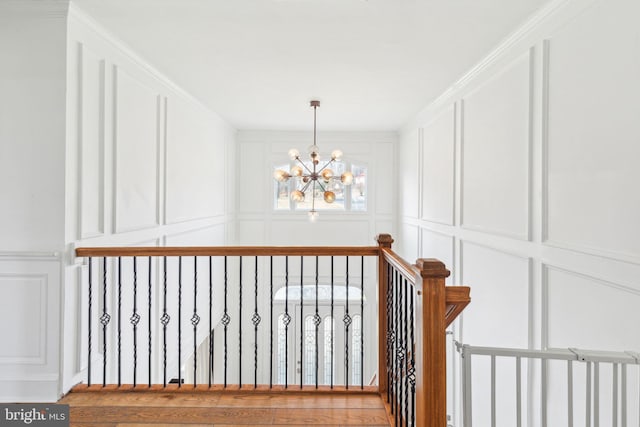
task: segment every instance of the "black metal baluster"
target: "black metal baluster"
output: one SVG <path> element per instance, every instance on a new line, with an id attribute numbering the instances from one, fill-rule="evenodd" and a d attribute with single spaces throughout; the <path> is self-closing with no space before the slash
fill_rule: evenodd
<path id="1" fill-rule="evenodd" d="M 400 405 L 400 409 L 398 412 L 398 416 L 401 426 L 402 424 L 402 416 L 404 413 L 404 403 L 403 399 L 404 393 L 404 334 L 403 336 L 404 327 L 403 323 L 402 306 L 404 302 L 404 290 L 401 283 L 405 280 L 401 275 L 398 287 L 398 293 L 399 297 L 398 302 L 398 324 L 400 327 L 398 330 L 398 387 L 401 391 L 398 395 L 398 402 Z"/>
<path id="2" fill-rule="evenodd" d="M 254 326 L 254 388 L 257 388 L 257 376 L 258 354 L 258 326 L 261 322 L 261 318 L 258 312 L 258 258 L 256 255 L 255 259 L 254 276 L 255 280 L 254 285 L 254 313 L 252 317 L 252 322 Z"/>
<path id="3" fill-rule="evenodd" d="M 330 308 L 331 326 L 330 355 L 331 361 L 330 374 L 330 388 L 333 389 L 334 381 L 334 341 L 335 337 L 334 308 L 334 256 L 331 256 L 331 299 Z"/>
<path id="4" fill-rule="evenodd" d="M 405 425 L 408 425 L 409 419 L 409 387 L 408 358 L 409 332 L 408 334 L 408 301 L 409 297 L 408 286 L 408 282 L 405 277 L 403 281 L 404 285 L 404 333 L 403 331 L 404 353 L 403 364 L 405 373 L 404 380 L 404 389 L 405 411 L 404 410 L 405 418 Z"/>
<path id="5" fill-rule="evenodd" d="M 322 320 L 319 314 L 319 308 L 318 304 L 319 294 L 318 296 L 319 278 L 318 265 L 319 259 L 316 255 L 315 262 L 315 314 L 314 318 L 315 330 L 315 384 L 316 390 L 318 387 L 318 374 L 319 368 L 318 364 L 319 360 L 319 347 L 318 343 L 319 331 L 319 326 Z"/>
<path id="6" fill-rule="evenodd" d="M 197 326 L 200 321 L 200 317 L 197 313 L 197 256 L 194 256 L 194 309 L 193 314 L 191 320 L 193 327 L 193 339 L 194 361 L 193 369 L 194 379 L 194 388 L 196 388 L 197 382 Z"/>
<path id="7" fill-rule="evenodd" d="M 364 319 L 364 255 L 361 258 L 361 287 L 360 310 L 360 328 L 360 369 L 361 389 L 365 388 L 364 387 L 364 330 L 365 332 L 364 324 L 365 326 Z"/>
<path id="8" fill-rule="evenodd" d="M 399 375 L 398 350 L 399 346 L 398 343 L 400 332 L 400 327 L 399 323 L 400 317 L 399 313 L 400 307 L 399 302 L 400 298 L 398 290 L 398 272 L 396 269 L 394 276 L 393 284 L 394 294 L 394 303 L 393 308 L 395 341 L 393 345 L 393 362 L 394 372 L 393 376 L 394 384 L 394 398 L 393 400 L 395 408 L 395 425 L 399 424 L 398 420 L 400 414 L 398 402 L 398 399 L 400 395 L 400 381 L 398 381 Z"/>
<path id="9" fill-rule="evenodd" d="M 228 272 L 227 255 L 224 258 L 224 312 L 223 316 L 221 320 L 224 326 L 224 372 L 223 370 L 224 378 L 224 387 L 227 388 L 227 375 L 228 353 L 228 326 L 230 322 L 230 318 L 228 314 Z"/>
<path id="10" fill-rule="evenodd" d="M 118 387 L 122 386 L 121 385 L 121 368 L 122 331 L 121 326 L 122 322 L 122 292 L 121 269 L 122 271 L 121 262 L 121 257 L 118 257 L 117 267 L 118 269 L 117 280 L 118 284 L 117 295 L 118 312 L 117 316 L 117 379 Z"/>
<path id="11" fill-rule="evenodd" d="M 163 269 L 164 267 L 163 276 L 163 314 L 160 320 L 163 325 L 163 384 L 166 389 L 167 382 L 167 326 L 170 320 L 170 317 L 167 312 L 167 260 L 166 255 L 163 259 Z"/>
<path id="12" fill-rule="evenodd" d="M 90 388 L 91 384 L 91 370 L 92 348 L 92 291 L 92 259 L 90 256 L 88 259 L 88 343 L 87 374 L 87 384 Z"/>
<path id="13" fill-rule="evenodd" d="M 213 257 L 209 256 L 209 330 L 209 352 L 208 375 L 208 383 L 209 389 L 212 385 L 213 367 L 213 349 L 214 345 L 213 338 L 212 312 L 213 298 L 213 277 L 212 258 Z"/>
<path id="14" fill-rule="evenodd" d="M 106 385 L 107 363 L 108 348 L 107 333 L 107 325 L 109 324 L 111 317 L 107 311 L 107 258 L 103 256 L 103 313 L 100 319 L 101 323 L 103 326 L 103 387 L 107 386 Z"/>
<path id="15" fill-rule="evenodd" d="M 285 327 L 285 389 L 288 388 L 288 372 L 289 368 L 288 361 L 288 328 L 291 318 L 288 312 L 289 292 L 289 258 L 287 255 L 285 258 L 285 314 L 283 317 L 283 323 Z"/>
<path id="16" fill-rule="evenodd" d="M 300 388 L 302 389 L 303 385 L 304 365 L 303 353 L 304 347 L 303 339 L 304 337 L 305 323 L 303 313 L 304 304 L 303 293 L 303 280 L 304 282 L 303 272 L 304 258 L 302 255 L 300 258 L 300 359 L 299 357 L 300 365 Z"/>
<path id="17" fill-rule="evenodd" d="M 386 358 L 387 392 L 387 399 L 391 407 L 392 397 L 392 389 L 393 383 L 391 374 L 392 370 L 391 366 L 392 342 L 393 331 L 392 326 L 392 309 L 391 311 L 392 303 L 392 267 L 387 263 L 387 280 L 386 303 L 385 311 L 386 309 L 387 333 L 386 340 L 387 344 L 386 349 Z"/>
<path id="18" fill-rule="evenodd" d="M 347 390 L 349 386 L 349 329 L 352 319 L 349 314 L 349 258 L 350 257 L 346 256 L 346 267 L 345 288 L 346 292 L 345 313 L 343 320 L 345 329 L 345 334 L 344 338 L 345 342 L 345 386 Z"/>
<path id="19" fill-rule="evenodd" d="M 396 347 L 397 333 L 396 326 L 397 328 L 396 303 L 396 294 L 397 290 L 395 284 L 397 273 L 394 267 L 392 274 L 392 279 L 391 283 L 392 289 L 392 324 L 393 332 L 392 336 L 391 355 L 390 353 L 392 364 L 392 383 L 393 387 L 392 394 L 392 412 L 395 416 L 397 407 L 397 400 L 396 365 Z"/>
<path id="20" fill-rule="evenodd" d="M 148 387 L 151 388 L 152 382 L 152 320 L 152 274 L 152 260 L 150 255 L 148 258 Z"/>
<path id="21" fill-rule="evenodd" d="M 137 325 L 140 320 L 140 316 L 137 312 L 137 257 L 133 256 L 133 261 L 133 313 L 130 319 L 130 321 L 133 327 L 133 386 L 135 387 L 137 384 L 137 359 L 138 361 L 137 352 Z"/>
<path id="22" fill-rule="evenodd" d="M 182 258 L 180 255 L 178 258 L 178 367 L 178 388 L 181 388 L 182 384 L 182 368 L 181 357 L 182 353 L 181 349 L 182 335 Z"/>
<path id="23" fill-rule="evenodd" d="M 271 389 L 273 385 L 273 256 L 270 256 L 270 350 L 269 387 Z"/>
<path id="24" fill-rule="evenodd" d="M 411 426 L 415 425 L 416 398 L 415 391 L 416 378 L 415 375 L 415 353 L 416 345 L 415 347 L 414 328 L 414 294 L 415 294 L 413 285 L 410 285 L 410 304 L 409 313 L 410 317 L 409 321 L 410 329 L 410 349 L 411 353 L 410 362 L 410 368 L 408 374 L 409 381 L 411 386 Z"/>
<path id="25" fill-rule="evenodd" d="M 239 388 L 242 388 L 242 322 L 242 300 L 242 262 L 243 258 L 241 255 L 239 258 L 239 314 L 238 318 L 239 326 L 239 362 L 238 366 L 239 374 L 239 381 L 238 379 Z"/>

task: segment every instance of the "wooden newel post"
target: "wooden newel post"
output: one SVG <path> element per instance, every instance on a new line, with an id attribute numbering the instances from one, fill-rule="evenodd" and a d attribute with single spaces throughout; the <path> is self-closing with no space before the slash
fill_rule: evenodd
<path id="1" fill-rule="evenodd" d="M 422 427 L 443 427 L 447 426 L 446 401 L 446 333 L 445 312 L 446 308 L 445 293 L 445 280 L 450 274 L 443 263 L 435 259 L 418 259 L 415 264 L 420 273 L 416 278 L 416 407 L 416 425 Z"/>
<path id="2" fill-rule="evenodd" d="M 394 240 L 390 234 L 378 234 L 375 239 L 380 248 L 378 267 L 378 334 L 378 391 L 385 400 L 387 399 L 387 389 L 388 385 L 387 368 L 388 364 L 386 359 L 387 355 L 387 322 L 386 303 L 388 284 L 388 266 L 382 252 L 384 248 L 390 249 Z"/>

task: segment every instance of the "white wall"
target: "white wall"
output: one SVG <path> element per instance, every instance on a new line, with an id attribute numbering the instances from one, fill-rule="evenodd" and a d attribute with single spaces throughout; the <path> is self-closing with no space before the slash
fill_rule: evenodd
<path id="1" fill-rule="evenodd" d="M 334 213 L 321 211 L 317 223 L 310 224 L 306 212 L 287 212 L 274 210 L 273 203 L 275 181 L 272 177 L 274 167 L 289 162 L 288 152 L 290 148 L 298 148 L 303 154 L 311 143 L 313 135 L 309 132 L 261 131 L 239 131 L 238 136 L 237 198 L 238 226 L 237 238 L 239 244 L 269 245 L 375 245 L 374 236 L 379 233 L 393 233 L 395 208 L 394 146 L 398 136 L 391 132 L 318 132 L 317 138 L 321 153 L 327 155 L 339 147 L 344 153 L 344 159 L 368 166 L 368 212 L 342 212 Z"/>
<path id="2" fill-rule="evenodd" d="M 0 81 L 3 97 L 0 118 L 2 208 L 0 212 L 0 324 L 3 343 L 0 353 L 0 401 L 53 401 L 84 377 L 88 360 L 80 355 L 86 347 L 87 266 L 73 256 L 75 247 L 145 245 L 223 245 L 234 239 L 234 208 L 232 164 L 235 160 L 235 129 L 187 94 L 79 10 L 65 1 L 39 2 L 3 2 L 0 6 L 0 43 L 3 53 Z M 107 299 L 112 308 L 115 288 L 111 287 Z M 131 297 L 124 297 L 123 307 L 131 308 Z M 157 314 L 160 301 L 154 296 L 153 309 Z M 99 362 L 97 347 L 94 342 L 94 363 Z M 102 304 L 94 293 L 95 311 Z M 128 343 L 122 351 L 130 355 Z"/>
<path id="3" fill-rule="evenodd" d="M 0 401 L 12 401 L 19 397 L 37 400 L 54 397 L 58 392 L 61 283 L 61 255 L 64 250 L 64 211 L 65 71 L 66 64 L 65 47 L 67 5 L 62 2 L 4 2 L 0 3 L 0 132 L 0 338 Z"/>
<path id="4" fill-rule="evenodd" d="M 640 31 L 634 18 L 640 15 L 640 4 L 632 0 L 552 2 L 499 46 L 436 101 L 418 114 L 402 131 L 398 159 L 416 168 L 399 163 L 400 212 L 398 248 L 407 259 L 436 256 L 444 260 L 452 272 L 451 283 L 470 285 L 472 301 L 455 328 L 455 339 L 471 345 L 531 348 L 563 348 L 572 347 L 621 351 L 640 349 L 640 335 L 632 332 L 638 321 L 640 262 L 640 197 L 636 187 L 639 180 L 640 132 L 637 127 L 640 61 L 637 51 Z M 454 425 L 463 425 L 458 417 Z"/>

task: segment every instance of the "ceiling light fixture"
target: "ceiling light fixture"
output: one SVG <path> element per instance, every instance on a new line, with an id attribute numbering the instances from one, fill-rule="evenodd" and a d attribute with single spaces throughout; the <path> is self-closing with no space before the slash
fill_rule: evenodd
<path id="1" fill-rule="evenodd" d="M 330 204 L 335 201 L 336 196 L 329 185 L 332 182 L 340 182 L 346 186 L 350 185 L 353 181 L 353 176 L 351 172 L 345 172 L 338 177 L 334 176 L 334 171 L 328 167 L 334 162 L 339 161 L 343 153 L 339 150 L 334 150 L 331 154 L 331 159 L 320 168 L 320 154 L 316 139 L 316 110 L 320 106 L 320 102 L 316 100 L 311 100 L 310 105 L 314 110 L 313 144 L 308 148 L 311 164 L 309 165 L 300 158 L 300 152 L 294 148 L 288 151 L 290 158 L 295 164 L 291 166 L 289 172 L 279 169 L 274 172 L 274 178 L 280 182 L 285 182 L 292 178 L 296 181 L 295 190 L 291 192 L 290 196 L 293 202 L 297 203 L 304 202 L 306 194 L 310 189 L 311 193 L 311 210 L 308 212 L 310 221 L 314 221 L 318 218 L 318 213 L 315 209 L 315 203 L 316 193 L 321 191 L 325 202 Z"/>

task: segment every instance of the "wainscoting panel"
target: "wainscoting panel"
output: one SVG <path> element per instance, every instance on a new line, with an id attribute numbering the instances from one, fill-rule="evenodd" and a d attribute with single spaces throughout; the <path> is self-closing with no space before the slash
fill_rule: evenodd
<path id="1" fill-rule="evenodd" d="M 57 387 L 60 357 L 58 343 L 60 336 L 59 325 L 60 307 L 60 264 L 57 256 L 26 253 L 18 253 L 12 256 L 0 255 L 0 334 L 2 341 L 0 348 L 0 401 L 29 401 L 46 396 L 53 396 Z M 31 384 L 33 395 L 24 394 Z"/>
<path id="2" fill-rule="evenodd" d="M 483 246 L 463 241 L 461 251 L 461 281 L 472 286 L 472 304 L 464 311 L 461 334 L 464 343 L 474 345 L 504 347 L 527 348 L 529 344 L 529 314 L 530 260 Z"/>
<path id="3" fill-rule="evenodd" d="M 528 239 L 529 227 L 530 138 L 531 88 L 530 53 L 526 52 L 476 90 L 465 96 L 462 105 L 462 223 L 463 227 L 524 239 Z"/>
<path id="4" fill-rule="evenodd" d="M 597 2 L 578 19 L 570 21 L 555 32 L 549 39 L 549 59 L 548 178 L 548 235 L 549 243 L 609 256 L 640 262 L 640 229 L 637 225 L 640 217 L 640 200 L 637 187 L 640 177 L 638 162 L 640 155 L 640 129 L 637 125 L 640 88 L 636 79 L 640 71 L 640 57 L 637 53 L 640 31 L 635 18 L 640 15 L 640 3 L 617 0 Z"/>
<path id="5" fill-rule="evenodd" d="M 222 215 L 225 211 L 224 186 L 226 182 L 225 147 L 224 132 L 220 132 L 221 120 L 209 111 L 178 96 L 169 96 L 167 105 L 166 192 L 166 207 L 167 223 L 174 223 L 194 219 Z"/>
<path id="6" fill-rule="evenodd" d="M 160 97 L 156 92 L 132 77 L 118 67 L 114 72 L 116 83 L 115 105 L 116 111 L 115 124 L 116 130 L 115 153 L 115 231 L 120 232 L 152 227 L 158 224 L 158 126 Z"/>
<path id="7" fill-rule="evenodd" d="M 105 93 L 105 62 L 102 57 L 83 45 L 79 44 L 81 62 L 79 71 L 80 77 L 79 103 L 80 139 L 79 144 L 80 166 L 80 238 L 98 237 L 104 233 L 104 159 Z"/>
<path id="8" fill-rule="evenodd" d="M 451 105 L 446 108 L 428 124 L 423 128 L 422 147 L 421 157 L 422 161 L 422 216 L 424 220 L 453 225 L 454 219 L 455 134 L 455 105 Z"/>
<path id="9" fill-rule="evenodd" d="M 544 288 L 546 292 L 547 318 L 542 320 L 547 323 L 548 335 L 548 346 L 552 348 L 574 347 L 588 349 L 605 349 L 613 351 L 636 350 L 640 348 L 640 336 L 627 328 L 631 325 L 640 324 L 640 291 L 631 287 L 597 279 L 575 272 L 548 266 L 544 268 Z M 626 334 L 621 332 L 626 329 Z"/>
<path id="10" fill-rule="evenodd" d="M 415 129 L 403 135 L 401 143 L 397 150 L 397 172 L 400 182 L 403 182 L 402 194 L 413 194 L 415 197 L 400 197 L 398 204 L 399 208 L 398 217 L 419 218 L 419 209 L 421 189 L 420 180 L 420 168 L 419 166 L 421 157 L 420 153 L 421 145 L 419 138 L 422 133 L 422 129 Z"/>

